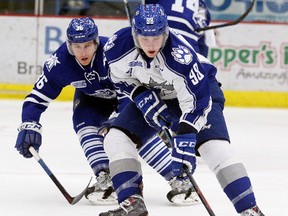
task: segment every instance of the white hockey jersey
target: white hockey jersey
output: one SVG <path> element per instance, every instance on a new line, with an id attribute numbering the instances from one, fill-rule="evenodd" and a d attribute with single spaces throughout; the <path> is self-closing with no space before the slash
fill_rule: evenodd
<path id="1" fill-rule="evenodd" d="M 122 29 L 114 34 L 105 45 L 104 50 L 110 69 L 110 78 L 121 91 L 129 96 L 132 101 L 133 92 L 140 86 L 144 86 L 149 89 L 153 88 L 159 90 L 161 98 L 165 100 L 177 98 L 182 112 L 182 115 L 180 120 L 192 126 L 199 131 L 206 122 L 207 115 L 211 108 L 210 92 L 208 82 L 210 76 L 215 76 L 216 72 L 215 67 L 211 65 L 207 59 L 202 56 L 197 54 L 188 44 L 182 36 L 171 30 L 169 36 L 164 47 L 160 51 L 155 58 L 151 59 L 144 57 L 134 43 L 130 27 Z M 200 60 L 207 65 L 201 64 Z"/>

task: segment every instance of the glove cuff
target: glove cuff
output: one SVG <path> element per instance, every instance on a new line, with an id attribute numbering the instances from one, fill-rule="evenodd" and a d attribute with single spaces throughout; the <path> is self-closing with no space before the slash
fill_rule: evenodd
<path id="1" fill-rule="evenodd" d="M 196 133 L 189 133 L 185 134 L 179 134 L 176 136 L 179 140 L 179 138 L 182 139 L 194 139 L 195 141 L 196 137 Z"/>
<path id="2" fill-rule="evenodd" d="M 134 102 L 135 100 L 135 98 L 144 92 L 148 91 L 146 90 L 151 91 L 144 86 L 139 86 L 135 88 L 131 94 L 133 96 L 131 97 Z"/>
<path id="3" fill-rule="evenodd" d="M 153 91 L 149 89 L 145 89 L 147 90 L 139 92 L 138 93 L 136 96 L 134 93 L 133 97 L 133 101 L 136 103 L 140 101 L 139 100 L 143 99 L 143 97 L 147 97 L 146 96 L 151 94 L 152 92 Z"/>
<path id="4" fill-rule="evenodd" d="M 173 138 L 173 142 L 174 148 L 183 148 L 190 147 L 195 148 L 196 142 L 196 134 L 194 133 L 191 133 L 187 134 L 182 134 L 178 135 Z"/>
<path id="5" fill-rule="evenodd" d="M 36 122 L 25 122 L 21 123 L 17 130 L 18 130 L 18 132 L 22 131 L 23 130 L 31 130 L 39 133 L 40 135 L 42 132 L 42 125 L 40 123 Z"/>

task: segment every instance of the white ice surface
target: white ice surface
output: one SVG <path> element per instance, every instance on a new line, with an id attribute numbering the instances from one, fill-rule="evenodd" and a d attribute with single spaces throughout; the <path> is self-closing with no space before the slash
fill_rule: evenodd
<path id="1" fill-rule="evenodd" d="M 252 182 L 258 203 L 266 216 L 280 216 L 288 215 L 288 142 L 287 138 L 288 132 L 288 109 L 251 109 L 226 107 L 225 114 L 229 129 L 232 142 L 246 167 Z M 21 120 L 21 109 L 22 101 L 14 100 L 0 100 L 0 216 L 97 216 L 101 212 L 118 206 L 92 206 L 85 198 L 73 206 L 68 203 L 39 164 L 33 159 L 24 159 L 14 148 L 18 127 Z M 42 116 L 41 122 L 43 126 L 43 142 L 39 154 L 54 174 L 70 194 L 74 196 L 81 192 L 88 182 L 92 174 L 72 127 L 72 102 L 58 102 L 54 101 Z M 144 181 L 144 194 L 147 207 L 149 211 L 149 216 L 202 216 L 209 215 L 203 205 L 186 207 L 176 207 L 167 202 L 166 195 L 170 186 L 152 169 L 143 163 Z M 203 193 L 217 216 L 230 216 L 237 215 L 232 205 L 226 197 L 212 172 L 199 159 L 197 171 L 194 176 Z"/>

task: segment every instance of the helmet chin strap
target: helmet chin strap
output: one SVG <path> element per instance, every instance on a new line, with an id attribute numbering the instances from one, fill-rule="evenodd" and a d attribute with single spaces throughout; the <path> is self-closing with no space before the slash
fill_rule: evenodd
<path id="1" fill-rule="evenodd" d="M 71 47 L 71 43 L 67 40 L 66 39 L 66 44 L 69 54 L 73 55 L 74 57 L 74 53 Z"/>

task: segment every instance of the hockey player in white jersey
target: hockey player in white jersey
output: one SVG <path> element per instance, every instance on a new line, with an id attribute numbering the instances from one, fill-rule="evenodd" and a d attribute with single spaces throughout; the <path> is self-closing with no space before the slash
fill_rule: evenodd
<path id="1" fill-rule="evenodd" d="M 217 45 L 216 44 L 213 30 L 202 32 L 197 32 L 197 30 L 210 24 L 210 13 L 204 1 L 202 0 L 195 0 L 191 1 L 187 0 L 146 0 L 145 3 L 156 3 L 162 5 L 167 16 L 169 27 L 174 29 L 184 37 L 194 49 L 194 50 L 207 58 L 209 47 Z M 230 142 L 230 140 L 223 112 L 225 99 L 221 88 L 221 84 L 214 80 L 209 82 L 211 91 L 212 102 L 212 109 L 207 118 L 207 126 L 202 129 L 197 136 L 197 144 L 208 142 L 215 143 L 219 142 L 225 144 L 227 141 Z M 233 193 L 237 197 L 240 192 L 229 191 L 227 188 L 232 187 L 230 182 L 236 181 L 239 177 L 239 176 L 231 174 L 228 182 L 226 178 L 220 177 L 222 172 L 228 169 L 224 167 L 216 172 L 214 167 L 209 166 L 211 170 L 215 172 L 216 176 L 221 186 L 228 196 Z M 235 172 L 239 173 L 241 172 L 245 174 L 241 178 L 249 178 L 242 163 L 239 162 L 238 166 L 234 165 L 230 167 L 231 173 Z M 245 211 L 241 214 L 248 215 L 259 215 L 263 214 L 259 211 L 255 201 L 253 201 L 254 197 L 253 198 L 250 206 L 255 205 L 255 207 Z M 235 208 L 239 213 L 247 208 L 245 201 L 249 200 L 244 197 L 243 200 L 244 205 L 234 204 Z M 239 203 L 241 203 L 241 199 L 239 199 Z M 250 185 L 252 189 L 250 182 L 247 187 Z M 238 191 L 244 190 L 243 188 Z"/>
<path id="2" fill-rule="evenodd" d="M 138 159 L 136 147 L 139 147 L 150 139 L 165 125 L 170 125 L 178 134 L 173 138 L 174 146 L 172 152 L 172 172 L 181 179 L 185 178 L 182 168 L 186 167 L 193 173 L 196 167 L 195 160 L 195 153 L 196 135 L 205 124 L 207 116 L 211 108 L 211 100 L 209 86 L 208 70 L 212 70 L 216 74 L 215 67 L 209 64 L 204 68 L 195 52 L 180 35 L 169 30 L 167 23 L 167 18 L 162 8 L 158 5 L 140 5 L 133 20 L 133 28 L 122 29 L 109 39 L 105 47 L 105 54 L 111 70 L 111 79 L 120 90 L 128 95 L 132 102 L 127 105 L 112 124 L 110 130 L 104 140 L 104 147 L 110 162 L 110 170 L 114 188 L 121 208 L 100 214 L 102 216 L 109 215 L 139 215 L 144 216 L 148 214 L 143 200 L 141 188 L 142 184 L 142 176 L 141 165 Z"/>
<path id="3" fill-rule="evenodd" d="M 208 48 L 215 45 L 215 39 L 213 30 L 202 32 L 197 32 L 197 29 L 210 25 L 210 13 L 205 3 L 201 0 L 188 1 L 186 0 L 145 0 L 145 4 L 160 4 L 163 8 L 167 16 L 169 28 L 174 30 L 181 34 L 193 48 L 196 52 L 201 54 L 207 58 L 208 52 Z M 199 198 L 194 188 L 189 180 L 185 181 L 179 181 L 179 179 L 172 178 L 168 181 L 172 188 L 167 195 L 169 201 L 177 205 L 192 205 L 201 203 Z M 214 128 L 207 128 L 206 133 L 201 132 L 197 139 L 199 143 L 204 140 L 217 139 L 222 138 L 220 139 L 230 140 L 225 126 L 223 123 L 221 127 L 217 127 L 222 133 L 215 133 Z M 212 81 L 213 89 L 212 95 L 213 105 L 224 104 L 224 97 L 220 88 L 215 81 Z M 151 161 L 145 159 L 142 148 L 139 152 L 142 158 L 150 165 Z M 164 132 L 160 131 L 160 137 L 166 142 L 168 141 Z M 216 112 L 212 108 L 212 113 L 221 113 L 218 108 Z M 161 157 L 161 160 L 164 160 L 165 155 L 159 153 Z M 219 117 L 223 120 L 223 115 Z M 222 123 L 226 121 L 218 121 Z M 201 140 L 199 136 L 202 136 Z M 159 167 L 160 171 L 161 167 Z M 165 177 L 166 181 L 167 177 Z"/>
<path id="4" fill-rule="evenodd" d="M 102 216 L 115 216 L 119 215 L 144 216 L 148 214 L 141 192 L 142 179 L 141 166 L 137 158 L 136 148 L 145 143 L 147 138 L 152 136 L 160 130 L 164 123 L 171 126 L 172 131 L 176 131 L 176 135 L 173 139 L 172 162 L 173 173 L 180 178 L 184 178 L 183 169 L 187 168 L 193 173 L 196 167 L 195 154 L 199 154 L 216 175 L 224 191 L 233 204 L 237 212 L 243 215 L 257 216 L 264 215 L 257 206 L 251 184 L 244 167 L 235 155 L 229 142 L 229 138 L 222 112 L 224 102 L 222 92 L 216 91 L 219 87 L 215 78 L 216 68 L 204 57 L 196 54 L 182 37 L 175 32 L 168 30 L 167 18 L 162 8 L 158 5 L 141 5 L 134 16 L 132 29 L 128 28 L 118 31 L 108 42 L 105 47 L 105 52 L 111 71 L 111 78 L 122 92 L 127 93 L 132 101 L 112 124 L 111 129 L 104 140 L 105 150 L 110 160 L 110 167 L 113 184 L 117 194 L 120 208 L 99 214 Z M 207 126 L 215 125 L 214 135 L 220 140 L 210 140 L 211 136 L 205 137 L 201 130 L 206 122 L 206 117 L 210 108 L 210 87 L 215 96 L 219 95 L 219 103 L 214 108 L 214 112 L 221 112 L 220 119 L 214 119 L 217 115 L 211 117 Z"/>

